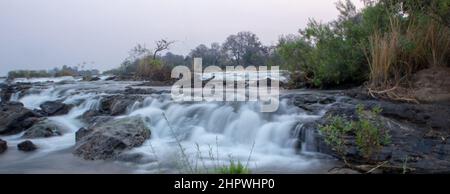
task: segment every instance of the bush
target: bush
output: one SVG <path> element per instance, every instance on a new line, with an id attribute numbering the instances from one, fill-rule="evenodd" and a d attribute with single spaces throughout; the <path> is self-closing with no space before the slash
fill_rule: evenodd
<path id="1" fill-rule="evenodd" d="M 51 76 L 47 71 L 43 70 L 38 71 L 30 70 L 18 70 L 16 71 L 11 71 L 8 73 L 8 77 L 11 78 L 24 78 L 41 77 L 49 77 Z"/>
<path id="2" fill-rule="evenodd" d="M 357 121 L 349 121 L 339 116 L 333 116 L 329 118 L 329 124 L 320 127 L 320 132 L 324 135 L 326 143 L 330 146 L 345 160 L 345 156 L 347 151 L 346 138 L 354 134 L 357 149 L 365 159 L 370 160 L 378 155 L 383 147 L 390 144 L 390 137 L 387 130 L 378 124 L 379 122 L 379 115 L 382 110 L 378 107 L 373 108 L 371 111 L 366 111 L 363 106 L 359 105 L 356 109 L 358 117 Z"/>
<path id="3" fill-rule="evenodd" d="M 339 155 L 345 159 L 346 149 L 347 151 L 345 138 L 352 130 L 352 126 L 350 122 L 339 116 L 334 116 L 329 118 L 330 124 L 328 125 L 322 126 L 320 127 L 320 131 L 325 137 L 325 142 L 333 148 Z"/>
<path id="4" fill-rule="evenodd" d="M 338 3 L 338 8 L 341 14 L 337 20 L 324 24 L 311 19 L 306 28 L 300 31 L 300 36 L 293 38 L 282 38 L 278 46 L 278 51 L 285 62 L 284 66 L 288 69 L 295 69 L 303 71 L 309 77 L 312 84 L 318 87 L 329 87 L 347 83 L 360 84 L 367 80 L 368 70 L 363 48 L 368 42 L 368 38 L 375 28 L 384 24 L 384 20 L 373 19 L 374 15 L 379 16 L 382 9 L 370 9 L 361 13 L 357 12 L 355 6 L 348 1 Z"/>
<path id="5" fill-rule="evenodd" d="M 239 160 L 237 164 L 236 165 L 234 161 L 230 161 L 230 165 L 221 167 L 217 169 L 217 173 L 222 174 L 250 174 L 250 170 L 239 162 Z"/>
<path id="6" fill-rule="evenodd" d="M 362 154 L 364 158 L 369 159 L 380 152 L 383 146 L 390 144 L 390 137 L 387 131 L 377 124 L 376 118 L 374 121 L 367 119 L 367 117 L 376 117 L 380 114 L 382 110 L 376 107 L 368 114 L 365 112 L 364 107 L 360 105 L 357 109 L 359 120 L 352 123 L 352 127 L 356 135 L 356 144 L 359 150 Z"/>

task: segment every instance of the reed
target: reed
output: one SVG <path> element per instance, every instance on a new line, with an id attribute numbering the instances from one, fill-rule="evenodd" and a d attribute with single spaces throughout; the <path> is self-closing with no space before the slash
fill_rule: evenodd
<path id="1" fill-rule="evenodd" d="M 411 77 L 416 72 L 424 69 L 438 67 L 448 66 L 450 39 L 450 32 L 449 28 L 433 20 L 429 19 L 419 22 L 411 18 L 408 23 L 402 23 L 401 18 L 397 17 L 390 17 L 390 28 L 386 33 L 376 32 L 369 37 L 369 45 L 365 52 L 370 69 L 370 78 L 367 86 L 369 94 L 375 97 L 387 98 L 392 100 L 396 100 L 417 102 L 412 95 Z"/>

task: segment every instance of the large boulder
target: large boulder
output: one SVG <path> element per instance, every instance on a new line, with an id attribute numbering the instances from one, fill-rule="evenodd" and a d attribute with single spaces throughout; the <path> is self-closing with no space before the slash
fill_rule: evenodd
<path id="1" fill-rule="evenodd" d="M 27 130 L 26 131 L 22 137 L 23 138 L 31 139 L 32 138 L 44 138 L 62 135 L 63 131 L 63 127 L 50 120 L 46 119 L 44 119 L 37 123 Z"/>
<path id="2" fill-rule="evenodd" d="M 134 117 L 129 117 L 111 120 L 105 123 L 89 128 L 83 128 L 78 131 L 76 137 L 77 141 L 74 154 L 87 160 L 99 160 L 112 159 L 116 157 L 125 150 L 140 146 L 144 143 L 144 141 L 150 138 L 150 130 L 146 125 L 144 121 L 141 117 L 136 116 Z"/>
<path id="3" fill-rule="evenodd" d="M 100 116 L 116 116 L 126 114 L 127 111 L 129 107 L 133 105 L 135 102 L 144 100 L 142 96 L 128 95 L 113 95 L 109 96 L 105 96 L 100 100 L 98 109 L 94 109 L 87 111 L 82 115 L 80 117 L 82 120 L 90 124 L 96 119 L 93 118 L 96 118 Z"/>
<path id="4" fill-rule="evenodd" d="M 7 147 L 7 142 L 1 139 L 0 140 L 0 154 L 5 152 L 7 150 L 8 146 Z"/>
<path id="5" fill-rule="evenodd" d="M 13 84 L 1 84 L 0 87 L 0 99 L 2 103 L 10 101 L 13 94 L 18 93 L 20 94 L 19 97 L 21 96 L 29 90 L 32 86 L 30 83 L 17 83 Z"/>
<path id="6" fill-rule="evenodd" d="M 60 101 L 47 101 L 40 105 L 42 112 L 49 116 L 63 115 L 68 113 L 72 107 L 71 105 L 68 105 Z"/>
<path id="7" fill-rule="evenodd" d="M 15 134 L 23 131 L 32 125 L 34 123 L 29 119 L 39 116 L 34 112 L 24 107 L 22 103 L 16 102 L 8 102 L 0 105 L 0 134 L 5 135 Z"/>
<path id="8" fill-rule="evenodd" d="M 28 140 L 22 142 L 17 145 L 18 149 L 18 150 L 22 151 L 27 152 L 33 151 L 37 149 L 37 147 L 32 141 Z"/>

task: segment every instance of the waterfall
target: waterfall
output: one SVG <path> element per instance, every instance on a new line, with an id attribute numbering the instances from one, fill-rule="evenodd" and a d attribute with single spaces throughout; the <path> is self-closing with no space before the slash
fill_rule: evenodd
<path id="1" fill-rule="evenodd" d="M 246 164 L 254 172 L 305 172 L 320 165 L 320 160 L 312 156 L 304 150 L 297 150 L 299 138 L 304 132 L 299 131 L 299 125 L 306 121 L 318 118 L 321 115 L 310 115 L 295 106 L 291 105 L 288 99 L 281 99 L 278 111 L 271 113 L 260 113 L 258 102 L 185 102 L 181 103 L 172 101 L 170 94 L 163 93 L 159 94 L 145 95 L 144 99 L 135 102 L 128 106 L 125 115 L 117 116 L 120 118 L 139 115 L 143 117 L 151 130 L 151 138 L 141 146 L 128 151 L 124 154 L 139 154 L 143 156 L 143 160 L 132 165 L 135 172 L 161 172 L 159 168 L 164 168 L 163 172 L 180 172 L 179 165 L 180 157 L 189 157 L 186 159 L 198 166 L 201 164 L 202 168 L 213 169 L 227 164 L 232 160 Z M 88 110 L 98 109 L 102 96 L 109 95 L 110 91 L 123 89 L 130 83 L 110 82 L 99 82 L 94 83 L 81 82 L 65 84 L 49 84 L 45 87 L 34 87 L 26 95 L 19 99 L 17 93 L 17 99 L 30 109 L 39 109 L 39 105 L 47 101 L 58 100 L 74 106 L 68 114 L 47 118 L 52 121 L 59 124 L 65 128 L 63 135 L 49 138 L 36 139 L 32 140 L 41 148 L 27 158 L 41 157 L 51 154 L 57 154 L 59 150 L 70 149 L 75 145 L 75 133 L 79 128 L 88 126 L 78 118 Z M 23 140 L 20 134 L 13 136 L 1 137 L 14 146 Z M 180 156 L 180 144 L 185 152 L 185 156 Z M 308 141 L 299 142 L 305 145 Z"/>

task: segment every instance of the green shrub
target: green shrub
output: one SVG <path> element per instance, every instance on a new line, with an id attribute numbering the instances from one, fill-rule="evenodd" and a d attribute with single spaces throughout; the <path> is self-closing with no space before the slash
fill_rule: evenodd
<path id="1" fill-rule="evenodd" d="M 325 137 L 325 142 L 333 148 L 337 153 L 343 157 L 345 157 L 346 149 L 345 140 L 345 136 L 352 130 L 352 126 L 350 122 L 346 121 L 345 119 L 339 116 L 334 116 L 329 118 L 331 124 L 323 126 L 320 127 L 320 131 Z"/>
<path id="2" fill-rule="evenodd" d="M 242 163 L 238 161 L 237 164 L 233 161 L 230 161 L 230 164 L 227 166 L 223 166 L 217 169 L 217 173 L 222 174 L 250 174 L 250 170 L 245 166 L 241 164 Z"/>
<path id="3" fill-rule="evenodd" d="M 352 127 L 356 135 L 356 144 L 359 151 L 360 151 L 364 158 L 369 159 L 373 156 L 378 154 L 384 146 L 390 144 L 390 137 L 387 130 L 381 126 L 376 122 L 379 122 L 377 118 L 380 113 L 381 113 L 382 109 L 378 107 L 373 108 L 370 112 L 365 111 L 363 105 L 358 105 L 357 109 L 357 113 L 360 120 L 352 122 Z"/>
<path id="4" fill-rule="evenodd" d="M 16 71 L 12 71 L 8 72 L 8 77 L 13 78 L 28 78 L 45 77 L 49 77 L 51 76 L 47 71 L 43 70 L 36 71 L 34 70 L 18 70 Z"/>
<path id="5" fill-rule="evenodd" d="M 358 150 L 365 159 L 369 160 L 380 152 L 383 147 L 390 144 L 390 137 L 386 129 L 379 125 L 379 114 L 381 113 L 382 109 L 378 107 L 373 108 L 371 111 L 366 111 L 362 105 L 357 105 L 356 111 L 359 118 L 355 121 L 349 121 L 339 116 L 333 116 L 329 118 L 329 124 L 320 127 L 320 132 L 325 136 L 325 142 L 333 148 L 345 161 L 345 156 L 347 148 L 345 142 L 345 137 L 354 134 L 355 136 L 355 142 Z"/>

